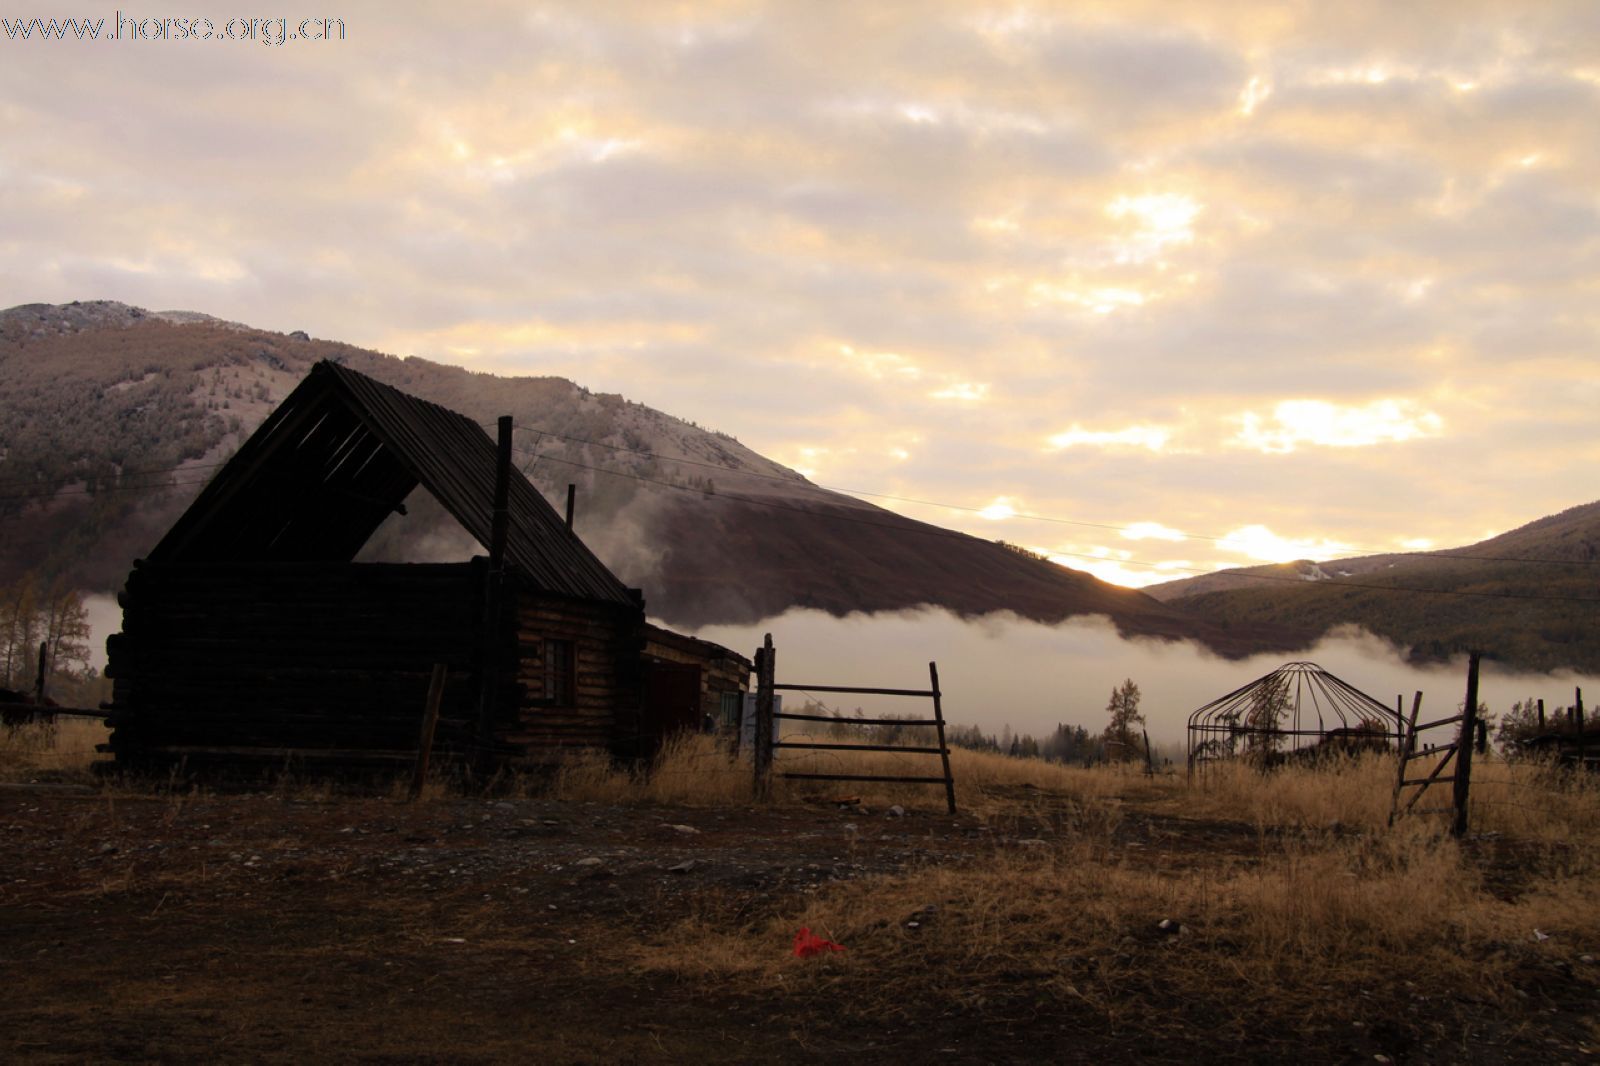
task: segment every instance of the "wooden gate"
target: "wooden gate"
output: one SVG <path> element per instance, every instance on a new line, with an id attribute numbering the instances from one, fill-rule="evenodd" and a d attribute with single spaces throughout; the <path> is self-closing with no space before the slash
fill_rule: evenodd
<path id="1" fill-rule="evenodd" d="M 1395 790 L 1393 794 L 1389 825 L 1405 814 L 1438 813 L 1453 815 L 1452 833 L 1459 836 L 1467 832 L 1471 761 L 1474 741 L 1480 732 L 1477 712 L 1480 654 L 1470 653 L 1466 699 L 1461 713 L 1419 725 L 1417 720 L 1422 694 L 1417 692 L 1400 748 Z M 1420 808 L 1416 805 L 1431 786 L 1452 784 L 1450 805 Z M 1454 739 L 1443 743 L 1418 745 L 1419 733 L 1458 724 Z M 1439 758 L 1431 771 L 1424 776 L 1407 778 L 1408 766 L 1426 758 Z M 1402 805 L 1402 796 L 1407 788 L 1416 789 Z M 1453 763 L 1454 771 L 1446 773 Z"/>
<path id="2" fill-rule="evenodd" d="M 773 751 L 780 748 L 818 751 L 863 752 L 940 755 L 943 773 L 939 776 L 916 776 L 834 773 L 782 772 L 785 779 L 943 784 L 949 813 L 953 815 L 957 810 L 946 738 L 936 663 L 929 662 L 930 689 L 916 690 L 775 683 L 775 651 L 769 634 L 755 656 L 757 675 L 757 713 L 754 763 L 758 796 L 769 794 Z M 773 693 L 780 690 L 926 698 L 932 699 L 933 717 L 929 719 L 836 718 L 829 716 L 773 712 Z M 777 722 L 781 720 L 816 722 L 834 725 L 917 727 L 936 729 L 937 746 L 915 746 L 782 741 Z"/>

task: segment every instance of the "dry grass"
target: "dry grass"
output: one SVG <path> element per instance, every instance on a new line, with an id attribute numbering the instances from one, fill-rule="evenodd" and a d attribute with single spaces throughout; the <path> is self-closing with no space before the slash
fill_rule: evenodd
<path id="1" fill-rule="evenodd" d="M 1342 840 L 1300 841 L 1254 862 L 1218 864 L 1170 872 L 1124 862 L 1097 841 L 1078 840 L 1059 847 L 1000 849 L 969 865 L 932 867 L 900 876 L 845 883 L 765 920 L 730 929 L 726 916 L 708 911 L 638 949 L 634 963 L 642 970 L 698 980 L 736 978 L 745 991 L 848 991 L 858 1010 L 892 1012 L 897 999 L 930 998 L 952 1009 L 981 1009 L 1026 994 L 1032 1007 L 1085 1008 L 1103 1017 L 1139 1011 L 1151 1000 L 1179 1002 L 1225 1026 L 1231 1020 L 1244 1030 L 1258 1008 L 1291 1014 L 1298 1004 L 1336 1016 L 1387 989 L 1399 995 L 1405 979 L 1433 994 L 1496 998 L 1512 995 L 1519 966 L 1565 958 L 1600 936 L 1594 878 L 1554 877 L 1512 903 L 1481 891 L 1478 877 L 1452 840 L 1408 827 L 1392 833 Z M 802 925 L 845 945 L 845 953 L 822 960 L 793 959 L 787 945 Z M 1164 918 L 1180 923 L 1181 933 L 1166 936 L 1157 927 Z M 1535 928 L 1551 939 L 1535 942 Z"/>
<path id="2" fill-rule="evenodd" d="M 1182 809 L 1214 817 L 1244 820 L 1260 826 L 1316 829 L 1334 826 L 1379 830 L 1388 824 L 1397 768 L 1393 757 L 1368 755 L 1356 760 L 1343 760 L 1320 768 L 1302 767 L 1262 773 L 1241 762 L 1215 765 L 1198 778 L 1196 787 L 1181 792 Z M 1468 823 L 1473 832 L 1492 832 L 1544 842 L 1600 841 L 1600 780 L 1532 760 L 1509 762 L 1493 757 L 1477 756 L 1473 764 Z M 1447 807 L 1451 802 L 1450 784 L 1431 786 L 1416 806 L 1420 809 Z M 1408 777 L 1425 777 L 1434 767 L 1427 759 L 1408 765 Z M 1448 815 L 1413 815 L 1441 831 L 1450 824 Z"/>
<path id="3" fill-rule="evenodd" d="M 95 752 L 96 745 L 106 742 L 109 732 L 102 721 L 88 718 L 63 716 L 47 723 L 36 722 L 14 727 L 0 727 L 0 780 L 13 782 L 40 779 L 60 781 L 86 782 L 92 780 L 90 765 L 104 757 Z"/>
<path id="4" fill-rule="evenodd" d="M 1386 996 L 1418 1004 L 1417 994 L 1509 1003 L 1527 974 L 1573 963 L 1600 940 L 1600 791 L 1592 780 L 1534 765 L 1484 760 L 1475 767 L 1474 831 L 1491 835 L 1467 851 L 1444 832 L 1445 818 L 1412 817 L 1387 827 L 1395 764 L 1381 757 L 1322 769 L 1285 769 L 1269 775 L 1222 767 L 1201 787 L 1109 768 L 1079 770 L 962 751 L 955 767 L 965 796 L 981 795 L 990 825 L 1027 821 L 1032 791 L 1052 802 L 1060 832 L 1027 843 L 997 843 L 970 862 L 839 884 L 764 917 L 732 921 L 717 902 L 637 949 L 632 963 L 644 971 L 697 980 L 735 979 L 743 990 L 836 995 L 863 1011 L 892 1013 L 905 997 L 928 997 L 954 1010 L 987 1009 L 1025 995 L 1034 1009 L 1086 1010 L 1109 1020 L 1160 1001 L 1245 1033 L 1263 1017 L 1301 1010 L 1354 1018 Z M 1256 845 L 1250 854 L 1207 853 L 1203 839 L 1177 862 L 1154 861 L 1116 842 L 1123 811 L 1131 809 L 1254 825 Z M 846 952 L 823 959 L 794 959 L 787 947 L 801 926 L 846 945 Z M 1517 855 L 1494 859 L 1494 840 L 1504 838 Z M 1157 930 L 1163 918 L 1180 924 L 1178 936 Z"/>
<path id="5" fill-rule="evenodd" d="M 629 805 L 656 803 L 701 806 L 741 805 L 753 802 L 753 771 L 748 757 L 732 758 L 720 738 L 686 733 L 673 739 L 647 770 L 634 770 L 617 764 L 602 753 L 578 750 L 566 756 L 549 775 L 526 778 L 519 790 L 561 799 Z M 1155 796 L 1171 792 L 1177 785 L 1176 777 L 1149 778 L 1133 765 L 1086 770 L 1033 759 L 1019 759 L 958 748 L 950 752 L 959 809 L 985 815 L 1014 809 L 1019 794 L 1029 791 L 1081 800 Z M 941 785 L 881 782 L 785 780 L 784 771 L 862 774 L 872 776 L 939 776 L 942 771 L 938 756 L 893 752 L 818 752 L 779 750 L 774 762 L 773 801 L 781 804 L 849 799 L 878 809 L 892 805 L 933 812 L 945 810 L 945 795 Z"/>

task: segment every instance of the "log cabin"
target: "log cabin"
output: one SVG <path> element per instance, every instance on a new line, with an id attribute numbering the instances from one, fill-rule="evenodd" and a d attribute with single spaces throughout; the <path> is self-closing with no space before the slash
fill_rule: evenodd
<path id="1" fill-rule="evenodd" d="M 749 661 L 724 648 L 647 624 L 641 590 L 626 588 L 510 462 L 510 419 L 502 419 L 500 445 L 469 418 L 326 360 L 318 363 L 229 460 L 147 556 L 136 562 L 121 594 L 123 630 L 108 639 L 111 749 L 118 766 L 147 769 L 222 763 L 371 765 L 413 758 L 434 664 L 447 668 L 434 745 L 439 755 L 497 767 L 544 763 L 572 748 L 601 749 L 619 757 L 648 757 L 674 728 L 699 727 L 709 704 L 748 687 Z M 489 554 L 461 562 L 377 563 L 355 561 L 364 545 L 420 485 Z"/>

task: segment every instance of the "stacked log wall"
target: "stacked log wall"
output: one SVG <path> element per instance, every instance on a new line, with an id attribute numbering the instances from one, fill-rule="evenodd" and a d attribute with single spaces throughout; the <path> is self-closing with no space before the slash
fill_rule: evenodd
<path id="1" fill-rule="evenodd" d="M 590 748 L 626 754 L 637 730 L 641 691 L 642 614 L 602 602 L 570 600 L 524 592 L 517 598 L 517 682 L 521 692 L 513 715 L 498 728 L 499 739 L 533 762 L 556 757 L 563 749 Z M 571 698 L 557 705 L 546 692 L 545 645 L 546 640 L 572 641 L 574 656 L 574 684 Z"/>
<path id="2" fill-rule="evenodd" d="M 468 746 L 473 738 L 482 622 L 482 567 L 472 564 L 304 564 L 222 563 L 147 565 L 136 566 L 121 597 L 124 631 L 108 640 L 108 675 L 114 679 L 112 747 L 119 759 L 183 748 L 402 751 L 414 748 L 433 662 L 449 668 L 437 742 L 442 749 Z"/>

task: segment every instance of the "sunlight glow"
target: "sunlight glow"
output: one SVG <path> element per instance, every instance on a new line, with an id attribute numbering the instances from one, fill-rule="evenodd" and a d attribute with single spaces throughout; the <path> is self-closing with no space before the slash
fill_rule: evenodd
<path id="1" fill-rule="evenodd" d="M 1237 418 L 1241 427 L 1230 443 L 1270 454 L 1287 454 L 1306 444 L 1333 447 L 1353 447 L 1402 442 L 1436 436 L 1443 431 L 1443 419 L 1436 413 L 1419 409 L 1413 401 L 1382 399 L 1360 406 L 1342 405 L 1316 400 L 1292 400 L 1280 402 L 1274 409 L 1270 421 L 1251 411 Z"/>
<path id="2" fill-rule="evenodd" d="M 893 352 L 862 352 L 847 344 L 840 344 L 837 349 L 853 367 L 874 379 L 892 377 L 915 380 L 921 377 L 923 371 L 907 357 Z"/>
<path id="3" fill-rule="evenodd" d="M 1279 535 L 1262 525 L 1250 525 L 1232 530 L 1217 543 L 1220 549 L 1263 562 L 1280 563 L 1306 559 L 1326 559 L 1350 552 L 1349 546 L 1340 542 L 1323 539 L 1317 540 L 1288 538 Z"/>
<path id="4" fill-rule="evenodd" d="M 939 399 L 972 402 L 979 402 L 987 399 L 990 391 L 990 385 L 986 383 L 957 382 L 929 394 L 933 399 Z"/>
<path id="5" fill-rule="evenodd" d="M 1272 87 L 1270 82 L 1258 76 L 1253 76 L 1240 94 L 1239 101 L 1239 113 L 1247 117 L 1253 114 L 1259 105 L 1272 94 Z"/>
<path id="6" fill-rule="evenodd" d="M 1060 303 L 1080 306 L 1101 315 L 1106 315 L 1124 308 L 1140 306 L 1146 302 L 1147 296 L 1137 290 L 1123 287 L 1091 287 L 1037 282 L 1030 286 L 1028 292 L 1030 305 L 1037 306 L 1047 303 Z"/>
<path id="7" fill-rule="evenodd" d="M 1078 446 L 1085 446 L 1106 448 L 1117 447 L 1144 448 L 1153 452 L 1162 452 L 1170 439 L 1170 432 L 1162 427 L 1150 425 L 1133 425 L 1117 430 L 1103 431 L 1085 430 L 1075 422 L 1068 430 L 1055 434 L 1048 438 L 1049 446 L 1054 450 L 1062 450 Z"/>
<path id="8" fill-rule="evenodd" d="M 996 498 L 992 503 L 977 513 L 982 517 L 992 521 L 1004 520 L 1015 516 L 1017 512 L 1011 505 L 1010 498 L 1005 496 Z"/>
<path id="9" fill-rule="evenodd" d="M 1122 537 L 1133 540 L 1156 539 L 1175 542 L 1186 540 L 1186 535 L 1180 531 L 1152 521 L 1134 523 L 1120 532 Z"/>
<path id="10" fill-rule="evenodd" d="M 1123 242 L 1117 258 L 1124 262 L 1143 262 L 1158 256 L 1172 246 L 1191 243 L 1194 238 L 1193 224 L 1202 207 L 1194 198 L 1181 194 L 1167 193 L 1136 196 L 1118 196 L 1104 209 L 1112 219 L 1130 219 L 1138 226 L 1131 238 Z"/>

